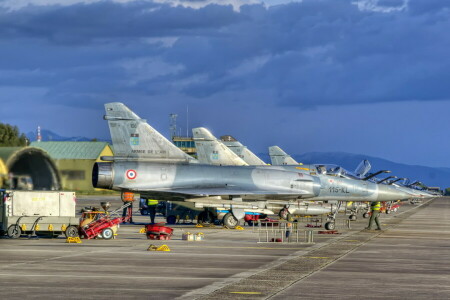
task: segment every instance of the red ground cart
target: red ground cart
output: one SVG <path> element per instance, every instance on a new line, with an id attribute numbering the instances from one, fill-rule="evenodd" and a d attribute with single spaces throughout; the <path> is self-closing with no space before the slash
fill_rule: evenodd
<path id="1" fill-rule="evenodd" d="M 113 211 L 108 213 L 104 212 L 96 215 L 96 219 L 85 225 L 79 227 L 79 235 L 86 239 L 91 239 L 96 237 L 100 237 L 104 239 L 110 239 L 114 237 L 116 226 L 129 220 L 130 216 L 121 217 L 118 213 L 122 211 L 132 203 L 128 203 Z"/>
<path id="2" fill-rule="evenodd" d="M 157 240 L 170 240 L 172 236 L 173 232 L 173 229 L 162 225 L 166 223 L 158 223 L 156 224 L 152 224 L 146 225 L 146 234 L 148 239 Z"/>

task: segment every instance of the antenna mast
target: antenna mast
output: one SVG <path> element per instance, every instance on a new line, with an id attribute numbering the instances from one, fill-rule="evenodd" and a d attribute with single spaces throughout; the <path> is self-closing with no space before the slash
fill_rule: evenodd
<path id="1" fill-rule="evenodd" d="M 177 131 L 176 124 L 177 116 L 179 115 L 175 114 L 171 114 L 169 115 L 170 123 L 170 133 L 172 141 L 173 139 L 176 135 Z"/>

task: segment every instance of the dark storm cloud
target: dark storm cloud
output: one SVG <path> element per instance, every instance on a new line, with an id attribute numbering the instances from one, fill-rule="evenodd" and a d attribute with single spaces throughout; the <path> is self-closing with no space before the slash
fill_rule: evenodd
<path id="1" fill-rule="evenodd" d="M 147 1 L 140 1 L 121 4 L 112 2 L 102 1 L 89 4 L 76 4 L 69 6 L 28 6 L 19 10 L 0 12 L 0 38 L 7 39 L 20 37 L 41 38 L 48 39 L 56 43 L 69 44 L 82 44 L 90 42 L 94 39 L 124 39 L 128 41 L 133 38 L 169 35 L 205 34 L 204 30 L 220 27 L 232 23 L 237 22 L 240 16 L 232 10 L 232 6 L 224 6 L 210 5 L 202 9 L 197 10 L 180 6 L 174 7 L 152 3 Z"/>
<path id="2" fill-rule="evenodd" d="M 266 8 L 262 5 L 245 5 L 235 12 L 231 6 L 210 5 L 197 9 L 153 3 L 146 1 L 125 3 L 102 2 L 64 6 L 30 6 L 17 10 L 0 10 L 0 86 L 44 87 L 48 89 L 47 101 L 77 105 L 87 105 L 116 97 L 140 99 L 156 95 L 161 96 L 176 93 L 187 98 L 208 98 L 223 101 L 223 95 L 235 92 L 237 100 L 245 100 L 255 91 L 265 90 L 268 100 L 286 105 L 305 107 L 320 105 L 365 103 L 414 100 L 450 100 L 450 87 L 447 83 L 450 73 L 450 59 L 448 55 L 450 47 L 450 12 L 447 1 L 410 1 L 407 8 L 388 12 L 361 10 L 351 1 L 319 0 L 305 0 L 300 3 L 293 3 Z M 385 0 L 377 2 L 381 8 L 400 7 L 404 1 Z"/>

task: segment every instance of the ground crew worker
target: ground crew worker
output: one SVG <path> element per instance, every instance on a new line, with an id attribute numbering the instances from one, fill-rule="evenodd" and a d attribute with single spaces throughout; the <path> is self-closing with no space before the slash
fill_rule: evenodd
<path id="1" fill-rule="evenodd" d="M 152 199 L 147 199 L 147 204 L 148 210 L 150 217 L 151 224 L 153 224 L 155 223 L 156 209 L 158 204 L 158 200 Z"/>
<path id="2" fill-rule="evenodd" d="M 381 228 L 378 217 L 379 217 L 381 206 L 381 202 L 372 202 L 371 205 L 371 216 L 370 218 L 368 227 L 365 229 L 370 230 L 371 230 L 374 219 L 377 226 L 377 229 L 375 230 L 381 230 Z"/>
<path id="3" fill-rule="evenodd" d="M 124 224 L 127 220 L 130 224 L 134 223 L 132 217 L 132 211 L 134 198 L 134 194 L 130 192 L 126 192 L 122 193 L 122 200 L 124 205 L 130 203 L 130 205 L 129 206 L 124 208 L 123 211 L 122 217 L 124 218 Z"/>
<path id="4" fill-rule="evenodd" d="M 289 238 L 291 233 L 292 227 L 293 224 L 289 221 L 291 221 L 290 219 L 286 224 L 286 231 L 285 235 L 287 242 L 289 242 Z"/>

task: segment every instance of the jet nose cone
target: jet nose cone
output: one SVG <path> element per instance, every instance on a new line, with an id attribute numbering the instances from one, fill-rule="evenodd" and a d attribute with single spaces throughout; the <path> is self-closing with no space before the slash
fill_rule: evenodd
<path id="1" fill-rule="evenodd" d="M 412 194 L 389 185 L 385 185 L 382 184 L 378 185 L 378 201 L 386 201 L 405 200 L 409 199 L 413 196 Z"/>

